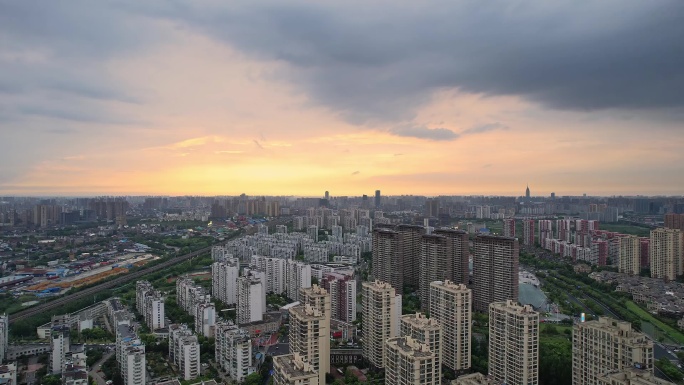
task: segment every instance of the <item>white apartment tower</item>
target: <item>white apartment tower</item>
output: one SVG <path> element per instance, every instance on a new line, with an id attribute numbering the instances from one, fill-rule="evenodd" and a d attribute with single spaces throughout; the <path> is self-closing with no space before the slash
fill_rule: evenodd
<path id="1" fill-rule="evenodd" d="M 66 354 L 70 351 L 70 331 L 68 325 L 61 325 L 53 328 L 51 335 L 51 374 L 60 374 L 65 361 Z"/>
<path id="2" fill-rule="evenodd" d="M 294 301 L 299 301 L 300 288 L 307 288 L 311 287 L 311 280 L 312 274 L 310 265 L 296 260 L 287 260 L 286 268 L 287 270 L 287 296 Z"/>
<path id="3" fill-rule="evenodd" d="M 9 337 L 8 338 L 9 322 L 9 316 L 3 313 L 0 317 L 0 363 L 4 361 L 8 347 Z"/>
<path id="4" fill-rule="evenodd" d="M 431 317 L 441 323 L 443 344 L 441 351 L 441 363 L 452 370 L 459 371 L 469 369 L 471 365 L 471 357 L 472 291 L 463 284 L 458 284 L 448 281 L 435 281 L 430 284 L 430 305 L 429 309 Z"/>
<path id="5" fill-rule="evenodd" d="M 388 283 L 376 280 L 372 282 L 362 282 L 362 312 L 364 323 L 364 334 L 363 355 L 372 365 L 378 368 L 384 368 L 385 341 L 391 338 L 398 337 L 400 332 L 400 321 L 402 306 L 402 299 L 401 295 L 396 294 L 396 290 Z"/>
<path id="6" fill-rule="evenodd" d="M 250 265 L 265 273 L 266 281 L 265 291 L 268 293 L 283 294 L 286 290 L 286 283 L 287 277 L 286 264 L 286 260 L 282 258 L 277 258 L 254 255 L 250 260 Z"/>
<path id="7" fill-rule="evenodd" d="M 226 260 L 218 261 L 212 264 L 212 295 L 227 305 L 233 305 L 237 303 L 237 281 L 240 269 L 239 260 L 231 258 Z"/>
<path id="8" fill-rule="evenodd" d="M 651 277 L 663 279 L 670 281 L 675 280 L 677 275 L 682 275 L 684 272 L 684 240 L 682 231 L 678 229 L 659 228 L 651 231 L 650 236 L 649 253 L 651 269 Z"/>
<path id="9" fill-rule="evenodd" d="M 385 344 L 386 350 L 385 357 L 385 380 L 387 384 L 408 385 L 439 385 L 441 382 L 441 373 L 437 369 L 435 353 L 431 351 L 427 344 L 423 344 L 409 336 L 405 337 L 397 337 L 388 339 Z"/>
<path id="10" fill-rule="evenodd" d="M 238 296 L 237 319 L 238 324 L 245 324 L 263 320 L 264 298 L 264 294 L 262 282 L 259 278 L 248 276 L 238 278 Z"/>
<path id="11" fill-rule="evenodd" d="M 535 385 L 539 383 L 538 371 L 539 359 L 539 314 L 529 305 L 521 306 L 514 302 L 510 300 L 503 302 L 494 302 L 489 305 L 489 373 L 496 381 L 510 385 Z"/>
<path id="12" fill-rule="evenodd" d="M 250 374 L 254 372 L 255 368 L 252 356 L 252 342 L 247 331 L 238 327 L 231 322 L 220 322 L 216 328 L 215 351 L 216 361 L 220 368 L 230 376 L 234 381 L 241 382 Z"/>
<path id="13" fill-rule="evenodd" d="M 175 324 L 169 326 L 169 356 L 170 360 L 179 370 L 182 375 L 184 380 L 189 380 L 199 377 L 200 373 L 200 346 L 197 338 L 185 324 L 180 325 Z"/>
<path id="14" fill-rule="evenodd" d="M 197 334 L 202 335 L 206 337 L 214 337 L 214 329 L 216 321 L 216 311 L 215 307 L 213 303 L 205 303 L 203 304 L 198 304 L 195 310 L 195 330 Z"/>
<path id="15" fill-rule="evenodd" d="M 652 373 L 654 369 L 653 343 L 646 335 L 633 330 L 630 322 L 618 321 L 608 317 L 598 317 L 600 319 L 581 323 L 576 323 L 573 328 L 573 377 L 572 381 L 573 385 L 594 385 L 599 384 L 599 377 L 606 372 L 615 370 L 620 371 L 634 367 Z"/>
<path id="16" fill-rule="evenodd" d="M 430 350 L 434 355 L 434 360 L 435 368 L 432 370 L 441 377 L 442 353 L 444 343 L 442 335 L 442 326 L 435 318 L 427 319 L 423 313 L 417 313 L 415 314 L 409 314 L 401 316 L 401 337 L 410 337 L 420 343 L 428 346 Z"/>

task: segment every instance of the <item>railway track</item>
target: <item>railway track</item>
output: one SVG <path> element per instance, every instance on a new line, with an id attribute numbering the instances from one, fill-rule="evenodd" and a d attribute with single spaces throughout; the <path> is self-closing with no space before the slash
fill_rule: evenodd
<path id="1" fill-rule="evenodd" d="M 31 308 L 12 314 L 9 318 L 9 323 L 13 324 L 64 305 L 73 301 L 93 295 L 103 290 L 113 288 L 124 284 L 142 277 L 148 274 L 156 272 L 197 256 L 211 251 L 211 246 L 186 254 L 171 259 L 157 265 L 124 275 L 72 294 L 68 294 L 55 300 L 43 303 Z"/>

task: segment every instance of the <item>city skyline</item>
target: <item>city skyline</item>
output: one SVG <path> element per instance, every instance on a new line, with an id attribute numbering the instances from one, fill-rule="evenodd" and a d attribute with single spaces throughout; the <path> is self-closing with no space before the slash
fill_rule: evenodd
<path id="1" fill-rule="evenodd" d="M 0 33 L 10 38 L 0 43 L 0 135 L 0 195 L 189 195 L 251 194 L 316 196 L 328 189 L 333 196 L 369 194 L 379 187 L 384 194 L 462 195 L 481 194 L 519 195 L 529 182 L 533 195 L 583 195 L 678 195 L 684 182 L 682 70 L 684 59 L 677 47 L 684 28 L 674 15 L 682 14 L 684 4 L 676 1 L 643 2 L 626 1 L 499 4 L 484 6 L 475 2 L 387 3 L 250 2 L 245 4 L 138 2 L 99 3 L 71 1 L 57 5 L 22 1 L 0 5 Z"/>

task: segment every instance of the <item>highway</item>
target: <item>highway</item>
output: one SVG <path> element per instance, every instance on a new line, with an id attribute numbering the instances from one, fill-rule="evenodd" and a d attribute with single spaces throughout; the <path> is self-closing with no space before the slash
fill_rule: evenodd
<path id="1" fill-rule="evenodd" d="M 87 297 L 92 296 L 103 290 L 118 287 L 129 282 L 136 280 L 148 274 L 157 272 L 174 265 L 202 254 L 210 252 L 212 246 L 211 246 L 180 256 L 174 257 L 168 260 L 153 266 L 131 273 L 127 274 L 77 292 L 72 294 L 68 294 L 56 299 L 13 314 L 9 318 L 10 325 L 16 323 L 42 313 L 45 313 L 69 303 Z"/>

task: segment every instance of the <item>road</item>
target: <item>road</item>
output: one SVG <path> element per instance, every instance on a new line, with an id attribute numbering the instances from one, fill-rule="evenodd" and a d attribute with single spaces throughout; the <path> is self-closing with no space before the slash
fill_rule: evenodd
<path id="1" fill-rule="evenodd" d="M 104 379 L 103 374 L 99 371 L 103 363 L 107 360 L 113 355 L 114 355 L 115 351 L 114 350 L 107 353 L 98 361 L 93 365 L 89 374 L 92 378 L 96 381 L 97 385 L 106 385 L 106 379 Z"/>
<path id="2" fill-rule="evenodd" d="M 282 355 L 289 354 L 289 338 L 290 337 L 286 336 L 282 338 L 271 348 L 269 348 L 271 355 L 276 356 Z"/>

